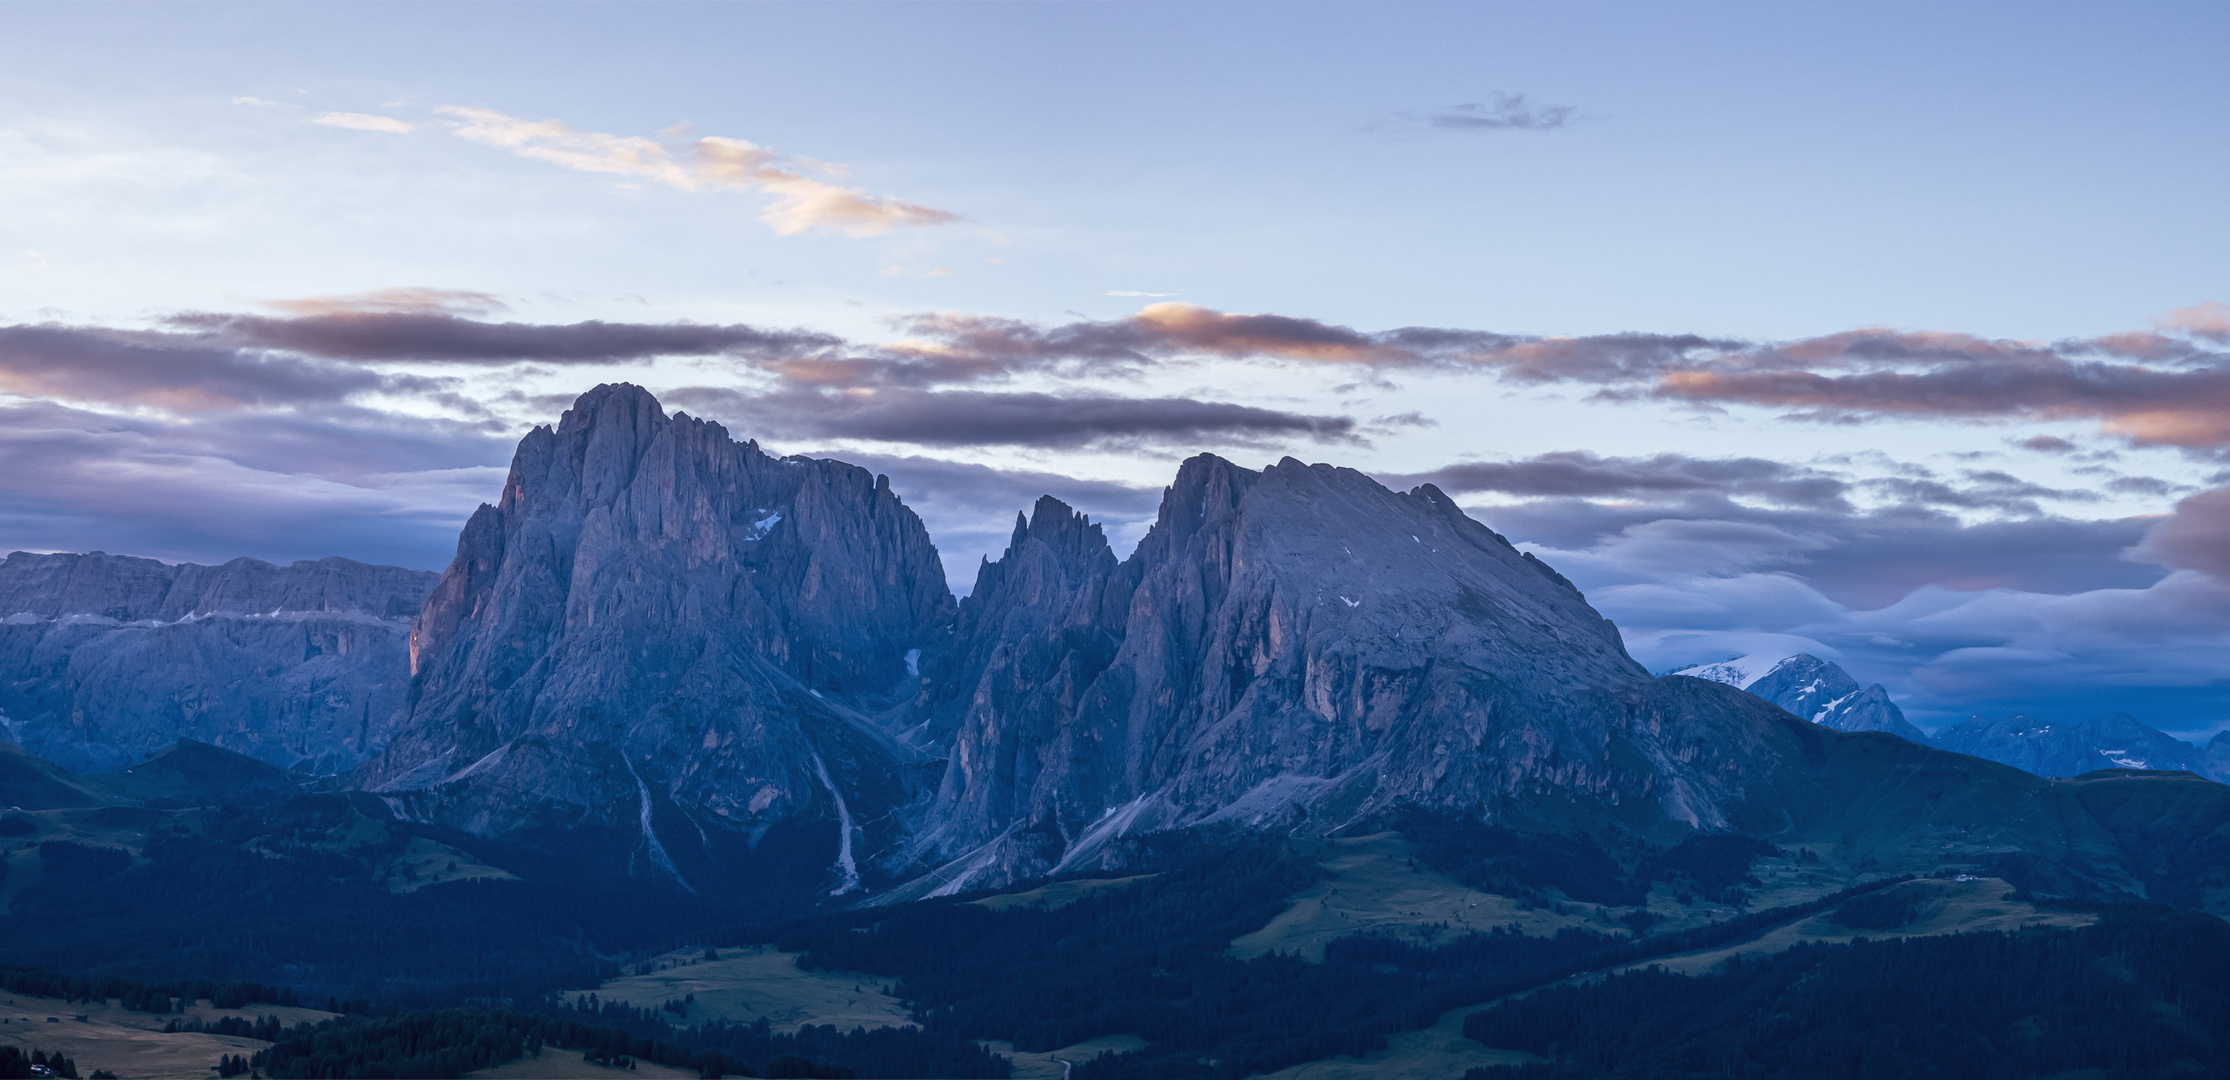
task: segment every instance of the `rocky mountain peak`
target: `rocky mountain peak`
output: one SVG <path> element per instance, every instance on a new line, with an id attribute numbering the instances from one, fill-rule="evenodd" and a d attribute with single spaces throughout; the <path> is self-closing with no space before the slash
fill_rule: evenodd
<path id="1" fill-rule="evenodd" d="M 956 607 L 925 529 L 878 475 L 836 461 L 772 457 L 713 423 L 665 411 L 640 387 L 606 384 L 583 394 L 554 427 L 538 427 L 522 439 L 500 500 L 477 511 L 462 533 L 457 556 L 415 626 L 409 720 L 383 759 L 364 777 L 405 812 L 496 834 L 562 814 L 635 827 L 649 863 L 680 866 L 689 860 L 665 848 L 654 820 L 659 805 L 695 823 L 692 839 L 709 827 L 749 832 L 793 820 L 833 824 L 865 801 L 884 808 L 903 800 L 908 756 L 870 717 L 914 699 L 919 658 L 950 635 Z"/>
<path id="2" fill-rule="evenodd" d="M 1019 513 L 1008 546 L 996 563 L 986 557 L 969 598 L 961 602 L 962 626 L 973 629 L 994 609 L 1003 617 L 1043 615 L 1089 577 L 1111 571 L 1117 563 L 1102 527 L 1053 496 L 1042 496 L 1027 513 Z"/>
<path id="3" fill-rule="evenodd" d="M 1767 653 L 1684 669 L 1679 674 L 1725 683 L 1745 690 L 1811 722 L 1842 731 L 1884 731 L 1916 743 L 1927 744 L 1931 738 L 1909 722 L 1881 684 L 1862 686 L 1838 665 L 1805 652 L 1775 659 Z"/>
<path id="4" fill-rule="evenodd" d="M 954 678 L 969 689 L 953 730 L 946 778 L 915 852 L 954 860 L 929 879 L 945 889 L 1086 864 L 1122 833 L 1210 821 L 1307 822 L 1328 830 L 1377 808 L 1408 802 L 1506 809 L 1535 797 L 1539 785 L 1598 793 L 1622 787 L 1636 805 L 1672 800 L 1686 821 L 1713 797 L 1683 790 L 1687 777 L 1628 778 L 1626 761 L 1672 759 L 1641 746 L 1659 737 L 1632 726 L 1650 677 L 1627 656 L 1616 632 L 1568 582 L 1465 514 L 1435 487 L 1394 493 L 1357 471 L 1287 459 L 1259 472 L 1205 454 L 1185 461 L 1138 550 L 1117 566 L 1095 553 L 1064 568 L 1060 612 L 978 648 Z M 1014 580 L 1051 581 L 1030 541 L 1050 508 L 1043 502 L 1001 560 L 986 565 L 979 591 L 989 612 Z"/>

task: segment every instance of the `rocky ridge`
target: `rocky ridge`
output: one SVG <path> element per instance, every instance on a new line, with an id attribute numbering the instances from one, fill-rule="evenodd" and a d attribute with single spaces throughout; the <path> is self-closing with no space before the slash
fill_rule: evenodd
<path id="1" fill-rule="evenodd" d="M 1400 804 L 1456 807 L 1517 823 L 1552 823 L 1568 813 L 1666 834 L 1730 828 L 1791 751 L 1770 707 L 1692 679 L 1654 680 L 1626 655 L 1616 630 L 1561 576 L 1470 517 L 1431 485 L 1399 494 L 1354 471 L 1286 459 L 1258 473 L 1206 454 L 1186 461 L 1138 551 L 1118 564 L 1097 531 L 1056 500 L 1041 500 L 999 561 L 986 564 L 964 612 L 954 690 L 927 723 L 950 734 L 950 761 L 914 853 L 944 863 L 915 888 L 936 892 L 1093 865 L 1122 834 L 1213 822 L 1326 832 Z"/>
<path id="2" fill-rule="evenodd" d="M 394 729 L 408 687 L 407 627 L 438 578 L 430 573 L 330 558 L 282 567 L 243 557 L 216 567 L 104 554 L 15 554 L 0 562 L 0 729 L 24 748 L 67 769 L 98 772 L 126 767 L 182 738 L 195 739 L 284 767 L 326 773 L 345 772 L 382 748 Z"/>

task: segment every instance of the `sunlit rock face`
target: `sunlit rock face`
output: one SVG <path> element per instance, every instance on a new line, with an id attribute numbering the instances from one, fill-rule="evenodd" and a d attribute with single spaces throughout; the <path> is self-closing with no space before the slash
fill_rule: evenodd
<path id="1" fill-rule="evenodd" d="M 1434 487 L 1394 493 L 1355 471 L 1286 460 L 1258 473 L 1206 455 L 1186 461 L 1137 553 L 1118 564 L 1097 531 L 1055 500 L 1042 500 L 965 605 L 958 654 L 973 666 L 930 724 L 949 728 L 950 765 L 916 853 L 951 862 L 934 880 L 948 889 L 1090 864 L 1118 834 L 1213 821 L 1324 831 L 1400 802 L 1462 807 L 1515 820 L 1546 820 L 1575 805 L 1627 819 L 1638 826 L 1717 827 L 1791 753 L 1778 709 L 1694 679 L 1654 680 L 1626 655 L 1617 633 L 1568 581 L 1466 515 Z"/>
<path id="2" fill-rule="evenodd" d="M 919 657 L 948 638 L 956 608 L 921 521 L 891 493 L 886 479 L 835 461 L 774 458 L 705 421 L 665 413 L 645 390 L 616 384 L 585 393 L 555 428 L 538 428 L 521 442 L 500 502 L 480 508 L 462 532 L 456 558 L 412 629 L 409 718 L 386 754 L 358 777 L 403 813 L 494 835 L 545 826 L 610 825 L 640 830 L 639 861 L 687 880 L 690 862 L 735 836 L 753 842 L 782 821 L 825 821 L 839 889 L 856 870 L 853 844 L 887 844 L 897 826 L 890 814 L 920 784 L 908 772 L 920 756 L 889 738 L 875 718 L 919 696 Z"/>
<path id="3" fill-rule="evenodd" d="M 382 749 L 397 727 L 408 684 L 407 635 L 411 620 L 439 578 L 431 573 L 330 558 L 282 567 L 243 557 L 216 567 L 104 554 L 16 554 L 0 562 L 0 731 L 30 752 L 73 771 L 103 772 L 134 764 L 184 736 L 286 767 L 325 773 L 346 771 Z"/>

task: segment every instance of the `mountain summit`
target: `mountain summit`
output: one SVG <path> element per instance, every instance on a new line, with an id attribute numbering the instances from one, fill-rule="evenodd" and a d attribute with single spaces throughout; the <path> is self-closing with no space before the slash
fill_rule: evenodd
<path id="1" fill-rule="evenodd" d="M 914 697 L 919 657 L 948 633 L 956 610 L 922 522 L 890 491 L 887 479 L 841 462 L 772 457 L 707 421 L 665 413 L 644 389 L 606 384 L 582 395 L 555 428 L 539 427 L 522 439 L 499 503 L 480 507 L 463 530 L 455 559 L 412 628 L 409 717 L 383 757 L 359 777 L 401 814 L 495 835 L 593 826 L 619 833 L 633 863 L 689 886 L 735 867 L 721 852 L 758 851 L 770 829 L 806 829 L 837 891 L 858 884 L 854 842 L 894 827 L 884 810 L 908 801 L 914 757 L 870 718 Z"/>
<path id="2" fill-rule="evenodd" d="M 1675 673 L 1734 685 L 1817 724 L 1843 731 L 1885 731 L 1916 743 L 1928 744 L 1929 737 L 1908 721 L 1880 683 L 1863 687 L 1838 665 L 1809 654 L 1798 654 L 1770 661 L 1761 655 L 1687 668 Z"/>
<path id="3" fill-rule="evenodd" d="M 1470 517 L 1432 485 L 1395 493 L 1356 471 L 1286 459 L 1258 473 L 1205 454 L 1184 463 L 1151 530 L 1131 557 L 1118 563 L 1097 530 L 1056 500 L 1041 500 L 963 607 L 961 666 L 932 725 L 950 729 L 950 766 L 918 843 L 922 856 L 951 860 L 926 880 L 943 891 L 1093 864 L 1116 836 L 1216 821 L 1324 832 L 1407 803 L 1461 809 L 1520 824 L 1618 819 L 1641 831 L 1727 828 L 1788 752 L 1772 707 L 1696 679 L 1654 680 L 1626 654 L 1617 632 L 1566 579 Z"/>

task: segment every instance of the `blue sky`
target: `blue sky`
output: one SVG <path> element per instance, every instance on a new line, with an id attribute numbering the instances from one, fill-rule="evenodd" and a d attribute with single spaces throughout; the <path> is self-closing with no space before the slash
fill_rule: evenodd
<path id="1" fill-rule="evenodd" d="M 1287 454 L 1442 487 L 1579 582 L 1654 669 L 1760 649 L 1810 649 L 1885 683 L 1925 727 L 1976 712 L 2072 715 L 2122 709 L 2174 731 L 2209 731 L 2230 718 L 2230 593 L 2214 575 L 2211 489 L 2230 481 L 2230 214 L 2224 214 L 2230 13 L 2210 5 L 1105 4 L 7 5 L 0 21 L 0 548 L 126 551 L 179 560 L 327 555 L 440 567 L 465 513 L 498 490 L 510 443 L 594 382 L 625 378 L 780 451 L 835 455 L 888 471 L 937 537 L 958 591 L 1038 492 L 1061 494 L 1134 540 L 1178 459 L 1204 449 L 1256 466 Z"/>

